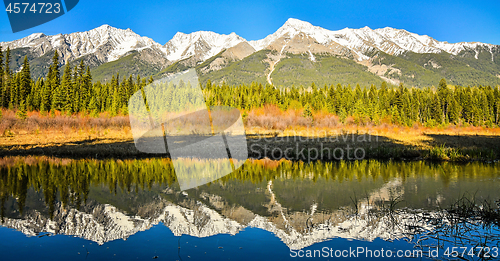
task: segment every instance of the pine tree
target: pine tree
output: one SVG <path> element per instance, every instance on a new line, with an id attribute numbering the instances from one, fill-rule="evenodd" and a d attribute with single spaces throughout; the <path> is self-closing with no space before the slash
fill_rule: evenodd
<path id="1" fill-rule="evenodd" d="M 403 124 L 404 111 L 400 111 L 397 107 L 393 106 L 391 110 L 391 120 L 393 124 Z"/>
<path id="2" fill-rule="evenodd" d="M 451 101 L 449 106 L 448 115 L 449 122 L 454 124 L 458 124 L 460 120 L 460 107 L 458 103 L 455 98 L 451 98 Z"/>
<path id="3" fill-rule="evenodd" d="M 19 119 L 24 120 L 27 118 L 26 105 L 25 101 L 23 100 L 21 100 L 20 103 L 18 110 L 16 113 L 16 115 Z"/>
<path id="4" fill-rule="evenodd" d="M 399 87 L 395 93 L 393 101 L 393 105 L 397 106 L 399 110 L 402 110 L 403 106 L 403 102 L 404 98 L 403 98 L 405 90 L 405 89 L 402 83 L 400 83 Z"/>
<path id="5" fill-rule="evenodd" d="M 31 105 L 34 110 L 40 110 L 41 100 L 43 94 L 43 90 L 44 82 L 42 77 L 40 77 L 33 86 L 34 86 L 33 90 L 32 91 L 33 97 Z"/>
<path id="6" fill-rule="evenodd" d="M 63 96 L 61 100 L 61 107 L 64 111 L 68 113 L 73 113 L 74 94 L 72 78 L 72 70 L 70 66 L 66 64 L 64 71 L 61 84 L 60 91 Z"/>
<path id="7" fill-rule="evenodd" d="M 382 115 L 387 114 L 389 109 L 388 102 L 389 101 L 388 96 L 387 84 L 384 80 L 384 82 L 382 82 L 380 89 L 378 92 L 379 102 L 379 110 L 380 110 Z"/>
<path id="8" fill-rule="evenodd" d="M 118 95 L 119 99 L 118 102 L 118 107 L 120 108 L 124 107 L 123 106 L 126 102 L 126 88 L 125 81 L 122 81 L 122 82 L 118 88 Z"/>
<path id="9" fill-rule="evenodd" d="M 141 87 L 141 79 L 140 75 L 137 75 L 136 81 L 134 85 L 134 88 L 133 93 L 137 92 Z"/>
<path id="10" fill-rule="evenodd" d="M 119 104 L 119 100 L 118 91 L 116 88 L 113 93 L 112 100 L 111 114 L 114 116 L 118 114 L 118 110 L 120 109 Z"/>
<path id="11" fill-rule="evenodd" d="M 52 66 L 50 66 L 49 69 L 45 82 L 43 91 L 42 92 L 41 108 L 43 104 L 43 110 L 41 109 L 42 111 L 47 111 L 51 110 L 52 100 L 52 95 L 53 97 L 52 91 L 51 80 L 53 76 Z"/>
<path id="12" fill-rule="evenodd" d="M 97 101 L 95 97 L 93 97 L 95 96 L 91 97 L 89 105 L 89 108 L 88 108 L 92 116 L 94 117 L 98 116 L 99 110 L 98 111 Z"/>
<path id="13" fill-rule="evenodd" d="M 50 83 L 45 82 L 42 86 L 41 90 L 42 90 L 41 98 L 40 103 L 40 111 L 42 112 L 46 112 L 51 110 L 50 105 L 51 96 Z"/>
<path id="14" fill-rule="evenodd" d="M 304 107 L 303 115 L 301 115 L 305 118 L 312 118 L 313 114 L 312 113 L 311 106 L 309 104 L 305 104 L 307 105 Z"/>
<path id="15" fill-rule="evenodd" d="M 126 94 L 124 102 L 125 107 L 128 103 L 128 99 L 132 96 L 134 88 L 134 85 L 132 75 L 130 75 L 125 85 Z"/>
<path id="16" fill-rule="evenodd" d="M 444 78 L 440 80 L 438 87 L 438 98 L 442 107 L 443 116 L 447 115 L 448 113 L 448 107 L 450 99 L 449 91 L 446 80 Z"/>
<path id="17" fill-rule="evenodd" d="M 10 84 L 10 100 L 9 107 L 10 109 L 17 108 L 19 104 L 20 99 L 19 98 L 19 74 L 14 74 L 11 79 Z"/>
<path id="18" fill-rule="evenodd" d="M 442 78 L 439 83 L 438 88 L 438 92 L 443 92 L 447 90 L 447 84 L 446 79 Z"/>
<path id="19" fill-rule="evenodd" d="M 496 97 L 495 106 L 495 124 L 500 125 L 500 97 L 498 97 L 497 99 Z"/>
<path id="20" fill-rule="evenodd" d="M 432 119 L 436 121 L 439 125 L 440 124 L 443 122 L 443 113 L 441 104 L 440 99 L 436 98 L 434 98 L 431 107 L 431 115 Z"/>
<path id="21" fill-rule="evenodd" d="M 61 87 L 62 86 L 57 86 L 52 93 L 52 99 L 51 106 L 51 110 L 62 110 L 64 105 L 64 93 Z"/>
<path id="22" fill-rule="evenodd" d="M 85 67 L 83 61 L 84 60 L 81 60 L 79 65 L 75 66 L 74 73 L 75 89 L 77 93 L 78 91 L 78 108 L 85 109 L 87 96 L 88 92 L 86 89 L 87 86 L 84 83 L 84 73 Z"/>
<path id="23" fill-rule="evenodd" d="M 91 69 L 87 66 L 85 74 L 83 76 L 83 90 L 84 96 L 82 100 L 83 101 L 82 105 L 81 105 L 83 109 L 86 109 L 90 101 L 91 96 L 93 96 L 92 89 L 92 76 L 90 70 Z"/>
<path id="24" fill-rule="evenodd" d="M 75 65 L 75 66 L 72 71 L 71 79 L 73 87 L 73 102 L 72 100 L 73 105 L 72 106 L 74 111 L 77 112 L 81 110 L 82 99 L 81 98 L 81 92 L 79 83 L 78 74 L 78 66 Z"/>
<path id="25" fill-rule="evenodd" d="M 64 96 L 63 92 L 60 87 L 60 79 L 59 64 L 58 59 L 59 59 L 57 50 L 56 50 L 52 59 L 52 64 L 49 69 L 48 79 L 47 80 L 49 84 L 50 88 L 49 89 L 51 97 L 50 106 L 50 110 L 61 110 L 64 100 Z"/>
<path id="26" fill-rule="evenodd" d="M 3 91 L 4 97 L 3 96 L 4 102 L 4 107 L 7 107 L 12 108 L 13 106 L 11 102 L 11 75 L 12 73 L 10 69 L 10 47 L 7 47 L 7 50 L 5 56 L 5 69 L 3 74 L 4 76 L 4 81 L 3 83 L 4 87 Z"/>
<path id="27" fill-rule="evenodd" d="M 5 74 L 8 76 L 10 76 L 12 72 L 11 73 L 10 66 L 10 61 L 11 57 L 10 52 L 10 47 L 7 47 L 7 49 L 5 59 Z"/>
<path id="28" fill-rule="evenodd" d="M 31 78 L 29 62 L 28 61 L 27 56 L 24 57 L 23 67 L 21 71 L 21 76 L 19 90 L 19 99 L 27 101 L 26 100 L 31 91 L 32 80 Z"/>
<path id="29" fill-rule="evenodd" d="M 4 89 L 5 88 L 4 83 L 4 68 L 3 53 L 1 45 L 0 48 L 0 108 L 5 107 L 7 106 L 6 97 Z"/>
<path id="30" fill-rule="evenodd" d="M 208 79 L 206 84 L 206 88 L 204 89 L 211 90 L 212 88 L 212 84 L 210 79 Z"/>

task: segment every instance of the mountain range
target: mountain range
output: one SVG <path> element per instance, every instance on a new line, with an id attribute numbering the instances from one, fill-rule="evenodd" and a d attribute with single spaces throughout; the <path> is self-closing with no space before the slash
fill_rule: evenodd
<path id="1" fill-rule="evenodd" d="M 449 83 L 457 85 L 500 85 L 500 45 L 475 42 L 450 43 L 438 41 L 426 35 L 420 35 L 401 29 L 390 28 L 372 29 L 368 27 L 357 29 L 346 28 L 336 31 L 328 30 L 290 17 L 277 31 L 261 40 L 249 41 L 233 33 L 227 35 L 204 31 L 187 34 L 179 32 L 163 46 L 148 37 L 141 36 L 128 29 L 124 30 L 104 25 L 89 31 L 47 36 L 40 32 L 12 42 L 0 42 L 2 49 L 10 48 L 12 57 L 11 69 L 20 70 L 24 56 L 28 57 L 34 77 L 45 76 L 55 50 L 59 52 L 61 65 L 75 65 L 82 60 L 91 68 L 94 81 L 108 81 L 116 72 L 125 77 L 130 74 L 160 78 L 190 68 L 196 68 L 203 83 L 209 79 L 213 82 L 233 84 L 268 83 L 276 86 L 309 85 L 313 82 L 317 85 L 340 83 L 367 86 L 385 81 L 394 85 L 402 83 L 408 86 L 422 87 L 436 85 L 441 78 L 446 78 Z"/>
<path id="2" fill-rule="evenodd" d="M 151 198 L 141 198 L 147 202 L 136 200 L 141 196 L 129 195 L 125 198 L 134 201 L 133 205 L 134 213 L 128 213 L 121 209 L 110 204 L 104 204 L 90 198 L 80 207 L 65 206 L 58 201 L 55 205 L 51 216 L 46 207 L 38 205 L 43 199 L 42 193 L 30 192 L 32 197 L 39 202 L 28 202 L 26 213 L 19 217 L 2 217 L 1 226 L 15 229 L 28 236 L 59 235 L 74 236 L 95 242 L 100 245 L 119 239 L 125 239 L 139 232 L 148 230 L 161 223 L 169 228 L 175 237 L 179 237 L 184 234 L 200 238 L 223 234 L 235 235 L 249 228 L 258 228 L 272 233 L 291 249 L 301 249 L 334 238 L 341 238 L 372 241 L 378 238 L 385 240 L 396 240 L 404 237 L 412 238 L 414 233 L 419 231 L 412 228 L 418 226 L 431 231 L 435 227 L 425 222 L 424 215 L 439 216 L 437 212 L 415 213 L 411 210 L 376 216 L 375 208 L 365 202 L 361 203 L 360 212 L 356 215 L 349 214 L 345 209 L 335 211 L 325 216 L 325 212 L 317 211 L 317 203 L 302 211 L 295 211 L 282 207 L 272 189 L 272 181 L 268 181 L 266 192 L 269 192 L 269 202 L 260 207 L 266 210 L 264 216 L 221 196 L 204 192 L 199 194 L 201 201 L 190 198 L 186 192 L 182 193 L 166 188 L 164 192 Z M 5 211 L 13 215 L 20 214 L 9 207 Z M 311 228 L 306 225 L 309 220 L 317 222 Z M 173 195 L 179 202 L 171 202 L 168 195 Z M 102 188 L 104 197 L 110 196 L 106 188 Z M 10 207 L 16 204 L 8 202 Z"/>

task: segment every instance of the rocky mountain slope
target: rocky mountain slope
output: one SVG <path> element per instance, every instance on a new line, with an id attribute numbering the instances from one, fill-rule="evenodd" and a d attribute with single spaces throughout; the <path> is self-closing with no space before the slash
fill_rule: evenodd
<path id="1" fill-rule="evenodd" d="M 234 33 L 226 35 L 207 31 L 201 31 L 188 34 L 179 32 L 163 46 L 149 38 L 140 36 L 129 29 L 124 30 L 105 25 L 89 31 L 49 36 L 39 33 L 14 41 L 0 43 L 4 51 L 8 46 L 12 51 L 13 60 L 12 69 L 20 69 L 23 57 L 27 55 L 32 65 L 32 71 L 35 77 L 45 75 L 55 49 L 60 54 L 61 64 L 73 64 L 83 60 L 94 70 L 94 80 L 106 80 L 116 73 L 160 77 L 190 68 L 196 67 L 202 79 L 231 84 L 248 84 L 252 81 L 277 85 L 306 84 L 313 82 L 321 84 L 378 84 L 383 81 L 395 84 L 403 83 L 417 87 L 435 85 L 440 78 L 447 78 L 451 84 L 470 85 L 500 85 L 500 46 L 485 43 L 473 42 L 451 43 L 438 41 L 426 35 L 420 35 L 400 29 L 389 28 L 373 29 L 367 27 L 356 29 L 345 28 L 334 32 L 296 19 L 290 18 L 274 33 L 260 40 L 248 41 Z"/>

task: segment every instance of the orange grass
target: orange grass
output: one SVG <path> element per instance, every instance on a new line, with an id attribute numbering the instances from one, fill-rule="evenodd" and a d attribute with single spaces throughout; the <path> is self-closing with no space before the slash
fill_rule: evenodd
<path id="1" fill-rule="evenodd" d="M 297 136 L 320 137 L 347 134 L 369 134 L 375 136 L 383 136 L 403 145 L 427 148 L 437 145 L 431 135 L 439 135 L 446 136 L 440 140 L 450 146 L 460 147 L 461 136 L 500 136 L 500 128 L 449 125 L 430 128 L 416 123 L 411 127 L 395 125 L 387 118 L 382 119 L 379 124 L 359 120 L 354 117 L 347 117 L 343 124 L 337 116 L 323 111 L 315 112 L 312 118 L 304 118 L 302 109 L 289 109 L 284 111 L 273 105 L 267 105 L 241 113 L 246 114 L 245 121 L 247 135 L 258 134 L 277 136 Z M 12 149 L 19 145 L 36 147 L 72 143 L 93 140 L 98 143 L 113 143 L 119 141 L 132 141 L 132 136 L 128 116 L 121 115 L 112 117 L 106 113 L 102 113 L 97 117 L 92 117 L 87 114 L 80 113 L 69 116 L 57 111 L 53 113 L 28 112 L 27 119 L 21 120 L 16 117 L 15 111 L 7 110 L 2 110 L 2 117 L 0 121 L 0 147 Z"/>

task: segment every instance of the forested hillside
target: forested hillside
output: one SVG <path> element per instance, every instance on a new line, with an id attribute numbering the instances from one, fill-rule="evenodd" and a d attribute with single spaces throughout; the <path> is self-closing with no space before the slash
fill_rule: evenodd
<path id="1" fill-rule="evenodd" d="M 469 87 L 448 86 L 445 79 L 439 79 L 438 87 L 408 88 L 401 84 L 396 88 L 389 87 L 385 82 L 365 88 L 332 82 L 319 85 L 314 84 L 303 86 L 286 85 L 279 88 L 254 82 L 236 85 L 220 84 L 213 84 L 209 78 L 202 87 L 207 105 L 229 105 L 245 111 L 273 104 L 283 111 L 291 109 L 302 111 L 304 118 L 312 118 L 313 113 L 323 112 L 338 115 L 341 120 L 351 116 L 362 122 L 370 122 L 377 123 L 384 119 L 396 124 L 410 126 L 416 123 L 429 126 L 445 124 L 455 124 L 481 126 L 498 126 L 500 122 L 500 92 L 498 87 L 482 86 Z M 153 81 L 152 77 L 148 78 L 114 75 L 109 82 L 102 83 L 98 81 L 93 84 L 90 70 L 82 61 L 76 66 L 65 66 L 59 69 L 58 52 L 54 53 L 48 75 L 44 78 L 32 79 L 29 62 L 26 56 L 21 71 L 14 73 L 10 68 L 10 49 L 4 52 L 0 51 L 0 106 L 6 109 L 16 110 L 19 118 L 26 118 L 27 111 L 35 111 L 48 112 L 61 111 L 68 114 L 83 112 L 96 116 L 103 112 L 108 112 L 112 115 L 128 115 L 128 101 L 131 95 Z M 174 93 L 187 103 L 191 101 L 190 93 Z M 167 99 L 178 99 L 172 96 Z"/>

